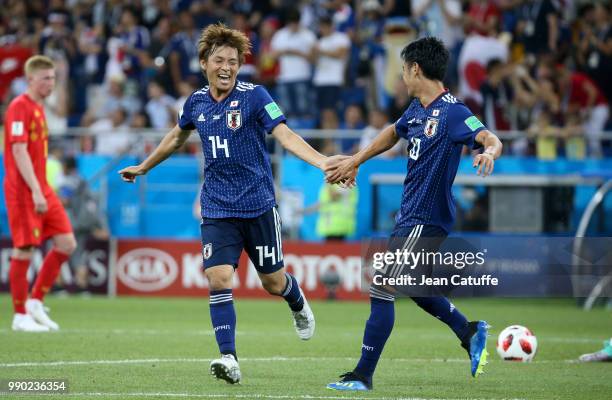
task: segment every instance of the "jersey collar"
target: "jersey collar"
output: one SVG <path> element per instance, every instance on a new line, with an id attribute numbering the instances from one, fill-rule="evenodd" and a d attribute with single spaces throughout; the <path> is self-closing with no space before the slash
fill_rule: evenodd
<path id="1" fill-rule="evenodd" d="M 439 100 L 441 98 L 445 95 L 449 93 L 449 91 L 446 87 L 444 90 L 428 104 L 425 106 L 424 107 L 421 103 L 422 108 L 426 110 Z M 420 104 L 420 99 L 419 102 Z"/>

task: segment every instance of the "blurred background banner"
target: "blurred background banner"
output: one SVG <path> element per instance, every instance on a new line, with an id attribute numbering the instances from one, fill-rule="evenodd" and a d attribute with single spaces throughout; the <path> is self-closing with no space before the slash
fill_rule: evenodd
<path id="1" fill-rule="evenodd" d="M 92 294 L 98 294 L 107 295 L 109 285 L 111 260 L 110 253 L 110 242 L 107 240 L 90 239 L 85 242 L 84 249 L 82 253 L 82 261 L 88 272 L 87 274 L 86 285 L 83 289 Z M 9 292 L 8 275 L 9 277 L 9 260 L 12 249 L 12 242 L 7 239 L 0 239 L 0 292 Z M 63 264 L 59 278 L 61 285 L 56 287 L 56 291 L 60 290 L 65 293 L 75 291 L 77 286 L 76 277 L 76 266 L 70 261 Z M 33 283 L 35 275 L 40 268 L 43 258 L 43 254 L 42 249 L 36 249 L 32 261 L 28 275 L 28 281 Z"/>

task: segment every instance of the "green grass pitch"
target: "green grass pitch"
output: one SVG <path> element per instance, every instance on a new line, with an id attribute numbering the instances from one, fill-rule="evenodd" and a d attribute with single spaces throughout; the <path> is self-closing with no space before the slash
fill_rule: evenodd
<path id="1" fill-rule="evenodd" d="M 318 322 L 315 337 L 307 342 L 300 341 L 293 330 L 290 313 L 281 299 L 261 300 L 237 299 L 237 344 L 243 378 L 242 385 L 229 385 L 208 375 L 208 361 L 218 355 L 210 324 L 207 299 L 116 298 L 49 297 L 47 303 L 52 309 L 51 315 L 61 326 L 61 332 L 39 334 L 15 333 L 10 330 L 10 297 L 2 295 L 3 312 L 0 316 L 0 379 L 66 378 L 69 382 L 69 394 L 49 396 L 43 398 L 123 399 L 168 398 L 221 399 L 394 399 L 398 398 L 437 399 L 609 399 L 612 392 L 612 363 L 582 364 L 572 362 L 582 353 L 599 349 L 604 338 L 612 336 L 612 319 L 610 313 L 601 309 L 585 312 L 578 309 L 572 300 L 478 299 L 457 300 L 456 305 L 470 318 L 487 320 L 493 327 L 488 347 L 491 362 L 485 367 L 485 374 L 476 379 L 470 377 L 467 356 L 450 330 L 407 300 L 397 301 L 396 324 L 374 378 L 375 390 L 371 392 L 343 393 L 325 389 L 326 384 L 354 366 L 359 355 L 363 327 L 369 311 L 368 303 L 311 302 Z M 532 364 L 501 362 L 495 351 L 496 336 L 504 327 L 516 323 L 526 325 L 538 336 L 538 354 Z M 0 395 L 4 398 L 33 398 L 29 396 Z"/>

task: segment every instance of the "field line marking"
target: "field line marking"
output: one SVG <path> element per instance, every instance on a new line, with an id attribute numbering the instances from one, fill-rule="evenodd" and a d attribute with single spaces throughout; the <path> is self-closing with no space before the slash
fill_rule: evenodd
<path id="1" fill-rule="evenodd" d="M 153 358 L 149 359 L 133 359 L 111 360 L 70 360 L 56 361 L 34 362 L 0 363 L 0 368 L 40 367 L 82 365 L 110 365 L 133 364 L 164 363 L 209 363 L 212 359 L 204 358 Z M 356 357 L 250 357 L 240 359 L 241 362 L 284 362 L 307 361 L 319 362 L 322 361 L 357 361 Z M 467 358 L 434 358 L 430 359 L 418 358 L 386 358 L 386 362 L 424 363 L 428 362 L 445 363 L 468 363 Z M 547 363 L 574 363 L 578 360 L 540 360 L 533 362 L 538 364 Z"/>
<path id="2" fill-rule="evenodd" d="M 123 329 L 119 328 L 113 329 L 63 329 L 52 334 L 87 334 L 91 333 L 96 334 L 115 334 L 120 335 L 125 334 L 154 335 L 180 335 L 213 336 L 214 332 L 210 329 L 202 330 L 175 330 L 153 329 Z M 600 343 L 602 338 L 589 338 L 561 337 L 541 335 L 537 335 L 539 341 L 544 342 L 571 343 L 583 344 L 594 343 Z M 246 331 L 238 330 L 235 335 L 242 336 L 294 336 L 296 332 L 262 332 Z M 454 341 L 454 336 L 440 333 L 441 334 L 418 334 L 410 336 L 416 339 L 430 339 Z M 12 333 L 11 329 L 1 328 L 0 334 Z M 350 333 L 346 333 L 340 336 L 347 337 L 352 337 L 356 335 Z"/>
<path id="3" fill-rule="evenodd" d="M 301 399 L 324 400 L 417 400 L 479 400 L 474 398 L 451 399 L 447 398 L 443 399 L 437 398 L 403 397 L 369 397 L 342 396 L 302 395 L 277 395 L 255 394 L 231 394 L 231 398 L 244 399 L 249 399 L 253 398 L 260 399 Z M 227 398 L 229 394 L 209 394 L 187 393 L 143 392 L 114 393 L 92 392 L 84 392 L 80 393 L 70 393 L 62 394 L 63 396 L 88 397 L 172 397 L 195 398 Z M 498 400 L 489 398 L 488 400 Z M 513 400 L 521 400 L 519 399 L 510 399 Z"/>

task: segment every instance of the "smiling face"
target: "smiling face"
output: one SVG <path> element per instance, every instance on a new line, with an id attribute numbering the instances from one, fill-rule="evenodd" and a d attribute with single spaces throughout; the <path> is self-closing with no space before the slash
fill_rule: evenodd
<path id="1" fill-rule="evenodd" d="M 201 60 L 200 63 L 207 77 L 212 95 L 215 97 L 222 97 L 230 92 L 236 82 L 236 78 L 240 67 L 238 49 L 226 46 L 221 46 L 214 49 L 206 60 Z"/>

